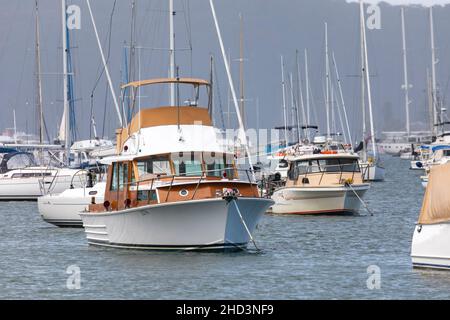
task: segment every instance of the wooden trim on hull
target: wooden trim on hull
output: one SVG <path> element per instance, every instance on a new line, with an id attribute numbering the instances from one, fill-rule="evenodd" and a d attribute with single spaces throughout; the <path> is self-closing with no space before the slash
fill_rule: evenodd
<path id="1" fill-rule="evenodd" d="M 221 243 L 205 245 L 154 245 L 134 244 L 130 244 L 112 243 L 108 241 L 94 240 L 88 238 L 88 243 L 91 245 L 125 249 L 134 250 L 164 251 L 240 251 L 245 249 L 247 245 L 246 243 Z"/>

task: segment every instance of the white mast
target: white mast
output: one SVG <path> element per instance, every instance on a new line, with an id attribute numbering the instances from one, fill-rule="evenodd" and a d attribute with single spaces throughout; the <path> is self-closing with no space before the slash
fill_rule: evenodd
<path id="1" fill-rule="evenodd" d="M 371 87 L 370 80 L 370 75 L 368 61 L 368 53 L 366 37 L 366 33 L 364 20 L 363 3 L 361 0 L 360 3 L 361 16 L 363 23 L 363 37 L 365 64 L 365 73 L 367 85 L 367 91 L 369 111 L 370 124 L 373 153 L 375 160 L 377 156 L 377 151 L 375 135 L 374 124 L 372 105 Z"/>
<path id="2" fill-rule="evenodd" d="M 325 23 L 325 55 L 326 77 L 326 107 L 327 127 L 327 138 L 330 139 L 330 113 L 329 115 L 330 109 L 330 90 L 329 86 L 330 82 L 329 75 L 330 68 L 329 64 L 328 43 L 328 32 L 327 23 Z"/>
<path id="3" fill-rule="evenodd" d="M 243 17 L 242 13 L 239 14 L 240 22 L 240 51 L 239 66 L 240 88 L 240 109 L 242 120 L 245 126 L 246 121 L 245 112 L 245 105 L 244 84 L 244 48 L 243 27 Z"/>
<path id="4" fill-rule="evenodd" d="M 288 143 L 287 130 L 287 120 L 286 101 L 285 81 L 284 70 L 284 60 L 282 55 L 281 57 L 281 66 L 282 86 L 282 103 L 284 119 L 284 136 L 286 145 L 286 147 Z"/>
<path id="5" fill-rule="evenodd" d="M 41 66 L 40 43 L 40 26 L 39 11 L 38 0 L 35 0 L 35 12 L 36 16 L 35 25 L 36 31 L 35 29 L 36 35 L 36 70 L 37 98 L 37 103 L 39 115 L 39 138 L 40 144 L 44 144 L 44 127 L 43 104 L 42 88 L 41 75 Z M 15 110 L 14 115 L 15 117 Z"/>
<path id="6" fill-rule="evenodd" d="M 14 130 L 14 143 L 17 144 L 17 132 L 16 117 L 16 113 L 14 108 L 13 110 L 13 114 Z"/>
<path id="7" fill-rule="evenodd" d="M 403 56 L 404 70 L 404 83 L 403 88 L 405 91 L 405 101 L 406 123 L 406 129 L 407 135 L 409 138 L 410 134 L 410 119 L 409 106 L 410 102 L 409 97 L 409 90 L 410 86 L 408 82 L 407 58 L 406 43 L 405 28 L 404 9 L 402 6 L 401 11 L 402 35 Z"/>
<path id="8" fill-rule="evenodd" d="M 169 30 L 170 34 L 169 37 L 170 47 L 169 51 L 170 65 L 170 70 L 169 77 L 171 78 L 175 78 L 175 45 L 174 22 L 174 13 L 175 15 L 173 0 L 169 0 Z M 170 87 L 170 104 L 171 106 L 175 106 L 175 84 L 171 82 Z"/>
<path id="9" fill-rule="evenodd" d="M 291 92 L 291 113 L 292 129 L 291 127 L 292 136 L 293 140 L 295 140 L 294 129 L 294 127 L 296 127 L 297 133 L 297 137 L 298 141 L 296 142 L 300 142 L 299 132 L 298 128 L 299 124 L 298 109 L 296 106 L 294 95 L 293 75 L 290 72 L 289 77 Z"/>
<path id="10" fill-rule="evenodd" d="M 296 57 L 297 73 L 298 87 L 298 91 L 299 95 L 297 105 L 297 124 L 298 138 L 298 142 L 302 141 L 301 140 L 301 132 L 300 117 L 298 109 L 300 104 L 302 111 L 302 124 L 305 128 L 306 131 L 306 115 L 305 111 L 304 98 L 302 84 L 302 80 L 300 66 L 299 59 L 298 50 L 296 50 Z"/>
<path id="11" fill-rule="evenodd" d="M 308 63 L 309 65 L 308 58 L 308 53 L 306 48 L 305 51 L 305 76 L 306 96 L 306 127 L 307 127 L 311 124 L 310 121 L 310 97 L 309 82 L 309 78 Z M 308 128 L 306 128 L 307 137 L 308 141 L 310 139 L 309 132 Z"/>
<path id="12" fill-rule="evenodd" d="M 105 56 L 103 52 L 103 47 L 102 49 L 101 43 L 93 14 L 90 3 L 90 0 L 86 0 L 86 1 L 90 15 L 98 45 L 100 53 L 104 67 L 108 82 L 110 91 L 113 99 L 117 114 L 119 121 L 121 127 L 123 127 L 123 122 L 121 113 L 120 109 L 112 82 Z"/>
<path id="13" fill-rule="evenodd" d="M 366 118 L 365 95 L 365 68 L 364 45 L 364 33 L 365 25 L 362 0 L 360 0 L 360 34 L 361 64 L 361 98 L 362 118 L 363 122 L 362 127 L 362 140 L 363 144 L 362 157 L 362 161 L 365 162 L 367 161 L 367 153 L 366 134 L 367 136 L 366 127 Z"/>
<path id="14" fill-rule="evenodd" d="M 431 43 L 432 65 L 432 72 L 431 76 L 432 84 L 432 88 L 433 116 L 433 122 L 434 120 L 433 129 L 433 134 L 436 135 L 437 133 L 437 129 L 436 125 L 438 124 L 437 105 L 437 94 L 436 73 L 436 69 L 435 67 L 438 62 L 436 59 L 435 48 L 434 36 L 434 32 L 433 13 L 432 8 L 431 6 L 429 10 L 430 30 Z"/>
<path id="15" fill-rule="evenodd" d="M 352 144 L 353 143 L 351 135 L 349 123 L 347 114 L 346 109 L 341 82 L 337 65 L 334 53 L 333 51 L 332 55 L 333 63 L 335 70 L 336 77 L 339 91 L 341 103 L 343 109 L 345 122 L 346 126 L 348 139 L 348 143 Z"/>
<path id="16" fill-rule="evenodd" d="M 64 125 L 65 132 L 64 132 L 66 155 L 66 163 L 69 164 L 70 148 L 70 114 L 68 96 L 68 65 L 67 56 L 68 52 L 67 35 L 67 25 L 66 4 L 66 0 L 61 0 L 62 18 L 62 30 L 63 68 L 63 90 L 64 112 L 64 119 L 65 127 Z"/>
<path id="17" fill-rule="evenodd" d="M 216 14 L 214 5 L 213 0 L 209 0 L 213 18 L 221 50 L 223 61 L 224 62 L 229 84 L 236 112 L 240 130 L 240 137 L 239 137 L 244 145 L 247 154 L 251 172 L 253 180 L 256 180 L 255 177 L 252 161 L 246 134 L 245 131 L 245 127 L 243 123 L 242 118 L 239 111 L 239 106 L 237 97 L 233 81 L 230 70 L 230 67 L 228 62 L 226 53 L 222 38 L 221 33 Z"/>

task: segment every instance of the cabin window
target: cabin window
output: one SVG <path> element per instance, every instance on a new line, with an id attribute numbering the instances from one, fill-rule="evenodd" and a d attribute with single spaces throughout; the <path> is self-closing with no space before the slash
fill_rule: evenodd
<path id="1" fill-rule="evenodd" d="M 168 155 L 163 155 L 159 156 L 152 156 L 152 157 L 140 160 L 137 163 L 139 178 L 139 180 L 145 180 L 147 175 L 171 175 L 170 159 Z"/>
<path id="2" fill-rule="evenodd" d="M 299 175 L 304 175 L 311 172 L 312 167 L 312 161 L 300 161 L 295 163 L 296 167 L 296 169 Z M 317 167 L 317 166 L 318 165 L 314 166 Z"/>
<path id="3" fill-rule="evenodd" d="M 200 176 L 202 173 L 202 163 L 201 154 L 197 153 L 189 152 L 191 153 L 181 153 L 175 157 L 173 157 L 173 162 L 175 170 L 175 175 L 186 176 Z"/>
<path id="4" fill-rule="evenodd" d="M 33 166 L 34 164 L 33 160 L 31 156 L 27 154 L 21 153 L 22 154 L 17 154 L 8 159 L 6 166 L 7 166 L 7 170 L 13 170 Z"/>
<path id="5" fill-rule="evenodd" d="M 342 167 L 342 171 L 345 172 L 356 172 L 360 171 L 358 161 L 354 159 L 340 159 L 340 162 Z"/>
<path id="6" fill-rule="evenodd" d="M 122 191 L 125 189 L 128 182 L 128 163 L 120 163 L 119 166 L 119 180 L 120 178 L 119 186 L 119 190 Z"/>
<path id="7" fill-rule="evenodd" d="M 204 153 L 203 158 L 206 168 L 207 172 L 207 176 L 223 178 L 224 177 L 231 178 L 233 175 L 233 166 L 232 161 L 228 161 L 227 160 L 227 155 L 223 154 L 211 153 Z M 227 162 L 231 162 L 232 163 L 227 163 Z"/>
<path id="8" fill-rule="evenodd" d="M 118 176 L 118 165 L 117 163 L 113 163 L 112 170 L 111 184 L 110 189 L 112 191 L 117 191 L 118 189 L 118 181 L 119 183 Z"/>
<path id="9" fill-rule="evenodd" d="M 358 162 L 354 159 L 349 159 L 342 158 L 338 159 L 333 159 L 319 160 L 319 164 L 322 172 L 338 173 L 343 172 L 352 172 L 359 171 Z"/>

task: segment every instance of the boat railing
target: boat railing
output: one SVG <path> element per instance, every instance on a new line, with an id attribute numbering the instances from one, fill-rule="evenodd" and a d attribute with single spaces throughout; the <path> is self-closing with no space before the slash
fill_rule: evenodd
<path id="1" fill-rule="evenodd" d="M 352 164 L 322 165 L 316 167 L 314 172 L 312 166 L 308 166 L 305 172 L 300 173 L 292 180 L 298 180 L 301 176 L 303 181 L 307 181 L 312 176 L 316 176 L 320 174 L 320 177 L 318 185 L 322 185 L 323 177 L 324 179 L 325 174 L 339 174 L 339 180 L 338 178 L 339 183 L 343 183 L 343 179 L 344 173 L 351 173 L 352 175 L 350 179 L 346 179 L 346 183 L 349 180 L 353 182 L 355 177 L 355 173 L 362 173 L 360 165 L 357 163 Z M 343 169 L 346 167 L 352 167 L 354 170 Z"/>
<path id="2" fill-rule="evenodd" d="M 210 175 L 213 173 L 221 173 L 222 178 L 216 181 L 246 181 L 242 179 L 227 179 L 222 173 L 232 170 L 239 173 L 244 173 L 249 183 L 253 184 L 249 170 L 243 169 L 237 169 L 233 167 L 220 168 L 222 169 L 204 170 L 195 172 L 191 172 L 188 174 L 168 175 L 164 174 L 155 174 L 155 177 L 143 179 L 137 181 L 125 182 L 121 182 L 118 184 L 119 190 L 123 190 L 124 187 L 133 188 L 133 192 L 135 191 L 139 198 L 139 193 L 143 191 L 148 191 L 147 200 L 150 204 L 152 193 L 159 187 L 168 187 L 167 193 L 165 196 L 165 202 L 168 202 L 171 193 L 176 182 L 179 183 L 183 183 L 182 179 L 187 178 L 186 181 L 197 184 L 191 197 L 186 197 L 186 200 L 194 200 L 197 194 L 201 184 L 207 177 L 220 178 L 218 175 Z M 258 191 L 254 188 L 254 196 L 259 197 Z M 158 185 L 157 182 L 165 182 Z M 166 182 L 170 179 L 170 183 Z M 117 192 L 117 197 L 120 195 Z"/>

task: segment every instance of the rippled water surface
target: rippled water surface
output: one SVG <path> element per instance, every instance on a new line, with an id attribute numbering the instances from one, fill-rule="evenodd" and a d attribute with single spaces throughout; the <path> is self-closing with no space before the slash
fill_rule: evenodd
<path id="1" fill-rule="evenodd" d="M 450 295 L 450 271 L 421 271 L 411 269 L 410 244 L 415 222 L 418 216 L 423 194 L 419 179 L 420 173 L 409 171 L 407 161 L 387 157 L 384 162 L 387 169 L 387 178 L 385 182 L 373 184 L 365 198 L 375 215 L 370 217 L 362 210 L 361 216 L 345 217 L 329 217 L 265 216 L 256 234 L 256 242 L 263 252 L 217 253 L 168 253 L 132 251 L 91 247 L 87 245 L 83 230 L 73 229 L 59 229 L 42 222 L 35 203 L 0 203 L 0 298 L 51 299 L 447 299 Z M 81 289 L 69 290 L 65 284 L 69 276 L 66 271 L 70 265 L 77 265 L 81 271 Z M 369 276 L 366 269 L 372 265 L 378 266 L 381 271 L 381 289 L 369 290 L 366 282 Z"/>

